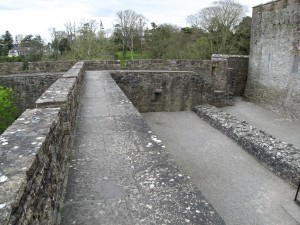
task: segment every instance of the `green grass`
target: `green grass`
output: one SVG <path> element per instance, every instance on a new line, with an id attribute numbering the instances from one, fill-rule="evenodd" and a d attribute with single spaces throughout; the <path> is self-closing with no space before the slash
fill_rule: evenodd
<path id="1" fill-rule="evenodd" d="M 119 51 L 115 53 L 115 59 L 117 60 L 121 60 L 121 66 L 125 66 L 125 60 L 131 60 L 131 52 L 129 51 L 126 52 L 126 55 L 124 59 L 123 56 L 122 51 Z M 147 52 L 144 52 L 142 56 L 139 51 L 134 51 L 133 54 L 133 58 L 134 60 L 145 59 L 147 58 Z"/>

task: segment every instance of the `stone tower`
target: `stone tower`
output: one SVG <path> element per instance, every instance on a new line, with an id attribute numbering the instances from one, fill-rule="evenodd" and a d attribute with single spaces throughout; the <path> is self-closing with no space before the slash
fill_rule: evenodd
<path id="1" fill-rule="evenodd" d="M 265 107 L 278 112 L 289 118 L 296 120 L 300 120 L 300 0 L 277 0 L 253 8 L 250 51 L 249 68 L 249 72 L 247 84 L 245 92 L 245 98 L 257 103 Z"/>

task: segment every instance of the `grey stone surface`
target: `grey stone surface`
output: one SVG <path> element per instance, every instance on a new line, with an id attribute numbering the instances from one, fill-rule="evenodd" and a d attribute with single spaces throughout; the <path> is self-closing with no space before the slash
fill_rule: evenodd
<path id="1" fill-rule="evenodd" d="M 232 81 L 233 95 L 236 96 L 243 96 L 246 85 L 247 78 L 248 72 L 248 68 L 249 56 L 243 55 L 227 55 L 213 54 L 211 58 L 213 60 L 224 60 L 224 59 L 228 61 L 228 67 L 233 69 L 232 70 Z"/>
<path id="2" fill-rule="evenodd" d="M 235 143 L 223 134 L 198 117 L 194 112 L 187 112 L 169 112 L 147 113 L 143 114 L 144 118 L 154 132 L 161 138 L 170 154 L 175 158 L 175 162 L 191 177 L 191 181 L 197 186 L 218 212 L 227 224 L 236 225 L 246 224 L 267 225 L 294 225 L 298 224 L 290 215 L 291 211 L 287 212 L 282 207 L 292 203 L 296 192 L 295 188 L 286 183 L 261 165 L 250 155 Z"/>
<path id="3" fill-rule="evenodd" d="M 72 61 L 39 61 L 37 62 L 29 62 L 28 65 L 28 70 L 30 73 L 49 72 L 65 72 L 69 70 L 74 64 L 76 62 Z"/>
<path id="4" fill-rule="evenodd" d="M 219 130 L 236 142 L 268 168 L 276 174 L 287 181 L 295 185 L 298 185 L 300 177 L 300 150 L 291 144 L 278 140 L 264 130 L 257 129 L 246 121 L 242 120 L 239 120 L 234 116 L 224 112 L 212 106 L 206 105 L 193 107 L 193 111 L 200 117 L 207 121 L 211 125 Z"/>
<path id="5" fill-rule="evenodd" d="M 169 60 L 164 61 L 164 60 L 157 59 L 155 60 L 151 59 L 149 60 L 126 60 L 126 68 L 130 70 L 158 70 L 163 71 L 161 70 L 168 71 L 192 71 L 199 75 L 203 76 L 207 76 L 211 81 L 212 86 L 217 90 L 221 90 L 225 92 L 229 92 L 228 88 L 231 88 L 232 84 L 230 83 L 232 80 L 230 76 L 233 74 L 228 73 L 228 60 L 181 60 L 177 59 Z"/>
<path id="6" fill-rule="evenodd" d="M 201 74 L 191 71 L 173 71 L 151 70 L 130 70 L 122 71 L 110 71 L 110 74 L 126 95 L 130 99 L 140 112 L 157 111 L 177 111 L 188 110 L 193 106 L 206 103 L 207 104 L 212 104 L 218 106 L 222 106 L 231 104 L 231 97 L 226 90 L 220 90 L 219 84 L 216 87 L 211 75 Z M 217 88 L 218 92 L 214 92 Z"/>
<path id="7" fill-rule="evenodd" d="M 175 164 L 173 159 L 165 149 L 163 144 L 146 124 L 141 116 L 107 72 L 86 72 L 80 112 L 79 114 L 66 194 L 65 202 L 62 213 L 61 225 L 74 224 L 167 224 L 225 224 L 212 206 L 208 203 L 200 192 L 190 181 L 188 176 Z"/>
<path id="8" fill-rule="evenodd" d="M 119 70 L 121 66 L 121 61 L 119 60 L 85 60 L 84 63 L 85 70 Z"/>
<path id="9" fill-rule="evenodd" d="M 35 109 L 25 111 L 0 137 L 0 224 L 38 224 L 38 221 L 44 224 L 54 224 L 58 201 L 58 196 L 62 194 L 62 189 L 60 187 L 64 174 L 62 163 L 59 159 L 62 159 L 64 152 L 62 148 L 63 144 L 62 126 L 59 117 L 59 108 L 51 109 Z"/>
<path id="10" fill-rule="evenodd" d="M 292 0 L 278 0 L 254 7 L 253 11 L 251 31 L 250 56 L 249 63 L 249 73 L 245 93 L 246 98 L 267 108 L 280 113 L 286 117 L 296 120 L 300 120 L 300 64 L 300 33 L 299 28 L 300 6 L 298 1 Z"/>
<path id="11" fill-rule="evenodd" d="M 3 75 L 10 74 L 14 74 L 21 73 L 23 70 L 23 63 L 21 62 L 9 62 L 11 63 L 6 62 L 8 63 L 0 63 L 0 74 Z"/>

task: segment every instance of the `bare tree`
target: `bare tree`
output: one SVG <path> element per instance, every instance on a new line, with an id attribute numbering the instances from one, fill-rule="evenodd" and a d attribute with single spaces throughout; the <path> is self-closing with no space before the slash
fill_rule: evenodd
<path id="1" fill-rule="evenodd" d="M 137 22 L 137 26 L 138 34 L 140 42 L 140 52 L 142 56 L 143 53 L 143 38 L 145 29 L 147 22 L 147 20 L 143 15 L 139 15 L 138 21 Z"/>
<path id="2" fill-rule="evenodd" d="M 122 35 L 121 36 L 123 48 L 123 57 L 125 57 L 126 53 L 126 49 L 127 45 L 130 49 L 131 53 L 131 58 L 133 59 L 134 42 L 134 38 L 138 32 L 139 25 L 139 21 L 141 22 L 141 26 L 139 27 L 144 27 L 143 23 L 144 19 L 144 17 L 143 16 L 138 14 L 134 11 L 130 10 L 126 10 L 124 11 L 118 11 L 116 15 L 117 15 L 117 19 L 115 27 L 120 30 Z"/>
<path id="3" fill-rule="evenodd" d="M 77 29 L 76 26 L 76 22 L 74 21 L 73 23 L 69 21 L 69 23 L 68 21 L 65 25 L 65 29 L 67 34 L 68 39 L 70 43 L 76 39 L 76 33 Z"/>

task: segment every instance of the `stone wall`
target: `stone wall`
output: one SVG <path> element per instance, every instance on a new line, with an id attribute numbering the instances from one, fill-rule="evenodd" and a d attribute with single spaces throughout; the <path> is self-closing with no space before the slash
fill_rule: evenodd
<path id="1" fill-rule="evenodd" d="M 68 166 L 68 160 L 71 138 L 74 128 L 82 84 L 83 74 L 83 64 L 82 61 L 74 66 L 53 84 L 50 87 L 37 101 L 37 108 L 25 111 L 0 137 L 0 224 L 6 225 L 11 224 L 43 224 L 48 225 L 56 224 L 60 209 L 61 200 Z"/>
<path id="2" fill-rule="evenodd" d="M 149 59 L 151 60 L 126 60 L 126 69 L 131 70 L 147 70 L 154 71 L 152 70 L 180 71 L 192 71 L 202 76 L 205 76 L 213 82 L 215 87 L 220 90 L 224 91 L 228 91 L 232 88 L 232 84 L 230 84 L 231 80 L 232 73 L 228 73 L 228 62 L 225 60 L 166 60 L 166 61 L 158 59 L 159 60 L 155 60 Z"/>
<path id="3" fill-rule="evenodd" d="M 236 142 L 247 151 L 256 158 L 264 165 L 280 177 L 294 185 L 298 185 L 300 177 L 300 149 L 297 148 L 290 144 L 277 140 L 269 134 L 252 126 L 245 121 L 240 121 L 235 117 L 216 108 L 208 105 L 193 107 L 193 111 L 197 113 L 197 115 L 205 120 L 214 127 L 216 128 Z"/>
<path id="4" fill-rule="evenodd" d="M 299 25 L 300 15 L 300 6 L 299 1 L 293 0 L 278 0 L 262 5 L 253 8 L 250 51 L 249 68 L 249 74 L 245 93 L 245 97 L 250 100 L 272 110 L 280 113 L 289 118 L 296 120 L 300 119 L 300 37 Z"/>
<path id="5" fill-rule="evenodd" d="M 13 74 L 21 73 L 23 70 L 23 63 L 21 62 L 12 62 L 8 63 L 0 63 L 0 75 Z"/>
<path id="6" fill-rule="evenodd" d="M 196 105 L 205 103 L 209 103 L 218 106 L 222 106 L 231 104 L 231 97 L 226 91 L 222 91 L 220 89 L 225 84 L 215 85 L 212 77 L 206 74 L 200 75 L 191 71 L 157 71 L 134 70 L 128 71 L 109 71 L 112 77 L 140 112 L 159 111 L 178 111 L 187 110 Z"/>
<path id="7" fill-rule="evenodd" d="M 62 76 L 62 73 L 41 73 L 37 74 L 24 74 L 4 75 L 0 75 L 0 85 L 6 87 L 11 87 L 15 93 L 17 110 L 17 116 L 20 116 L 26 109 L 30 109 L 35 108 L 35 102 L 57 79 Z"/>
<path id="8" fill-rule="evenodd" d="M 121 66 L 121 61 L 119 60 L 87 60 L 85 61 L 84 62 L 85 70 L 119 70 Z"/>
<path id="9" fill-rule="evenodd" d="M 228 67 L 233 69 L 231 70 L 232 74 L 232 83 L 234 91 L 233 94 L 235 96 L 243 96 L 246 85 L 248 73 L 248 70 L 249 56 L 241 55 L 221 55 L 215 54 L 213 55 L 212 56 L 212 60 L 224 60 L 224 59 L 228 61 Z"/>
<path id="10" fill-rule="evenodd" d="M 29 62 L 28 65 L 28 72 L 30 73 L 49 72 L 65 72 L 69 70 L 74 64 L 76 62 L 72 61 L 39 61 L 37 62 Z"/>

